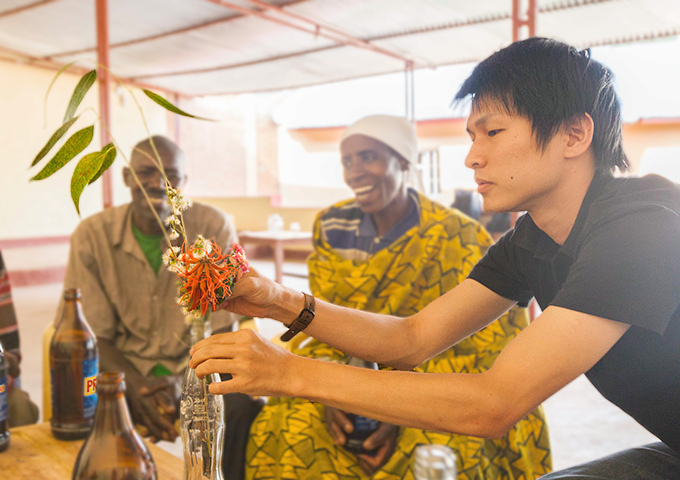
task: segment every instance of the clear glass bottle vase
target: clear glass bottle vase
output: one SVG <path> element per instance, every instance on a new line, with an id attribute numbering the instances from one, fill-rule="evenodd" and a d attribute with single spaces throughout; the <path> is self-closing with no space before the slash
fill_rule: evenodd
<path id="1" fill-rule="evenodd" d="M 196 375 L 195 370 L 187 367 L 184 376 L 182 387 L 180 410 L 180 427 L 185 463 L 185 480 L 223 480 L 222 469 L 222 456 L 224 429 L 224 420 L 223 416 L 224 406 L 222 395 L 213 395 L 208 392 L 208 385 L 213 382 L 220 382 L 219 374 L 213 374 L 200 379 Z M 210 334 L 210 323 L 202 318 L 192 320 L 191 331 L 192 345 Z"/>

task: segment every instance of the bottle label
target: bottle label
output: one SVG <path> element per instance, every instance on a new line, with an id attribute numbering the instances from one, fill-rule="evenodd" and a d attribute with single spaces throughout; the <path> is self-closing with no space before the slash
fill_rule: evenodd
<path id="1" fill-rule="evenodd" d="M 97 403 L 96 384 L 96 379 L 98 372 L 98 359 L 95 358 L 83 360 L 83 393 L 84 397 L 83 406 L 83 417 L 86 419 L 92 418 L 94 415 Z"/>
<path id="2" fill-rule="evenodd" d="M 6 421 L 8 416 L 8 394 L 7 377 L 2 376 L 4 377 L 0 377 L 0 422 Z"/>

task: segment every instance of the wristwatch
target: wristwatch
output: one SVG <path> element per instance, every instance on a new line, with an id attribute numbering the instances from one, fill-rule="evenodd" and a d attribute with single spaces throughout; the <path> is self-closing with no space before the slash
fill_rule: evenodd
<path id="1" fill-rule="evenodd" d="M 305 300 L 305 305 L 297 318 L 288 326 L 288 330 L 280 337 L 281 341 L 286 342 L 292 339 L 297 334 L 305 329 L 312 321 L 315 315 L 315 301 L 314 297 L 303 292 Z"/>

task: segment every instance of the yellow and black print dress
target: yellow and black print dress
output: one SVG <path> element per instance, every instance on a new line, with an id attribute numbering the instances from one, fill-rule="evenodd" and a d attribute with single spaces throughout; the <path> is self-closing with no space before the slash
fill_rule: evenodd
<path id="1" fill-rule="evenodd" d="M 323 232 L 321 219 L 333 214 L 333 209 L 353 207 L 353 200 L 339 203 L 321 212 L 316 219 L 314 235 L 315 251 L 308 260 L 311 292 L 318 298 L 352 308 L 401 316 L 412 315 L 464 280 L 472 268 L 491 244 L 491 239 L 479 224 L 457 211 L 443 207 L 418 194 L 420 222 L 387 247 L 363 260 L 347 260 L 329 245 Z M 252 425 L 248 447 L 246 478 L 251 479 L 313 479 L 344 480 L 369 478 L 362 470 L 355 455 L 335 445 L 325 427 L 323 405 L 295 398 L 271 398 Z M 416 447 L 422 444 L 444 444 L 452 448 L 458 457 L 458 480 L 530 480 L 550 472 L 552 466 L 547 426 L 540 406 L 523 419 L 502 438 L 493 440 L 434 432 L 412 428 L 401 428 L 394 453 L 386 464 L 370 478 L 376 479 L 413 479 L 412 457 Z M 528 324 L 527 310 L 515 307 L 495 322 L 418 367 L 417 371 L 437 373 L 452 372 L 477 373 L 489 369 L 501 350 Z M 300 333 L 291 347 L 295 354 L 336 362 L 346 362 L 345 354 Z"/>

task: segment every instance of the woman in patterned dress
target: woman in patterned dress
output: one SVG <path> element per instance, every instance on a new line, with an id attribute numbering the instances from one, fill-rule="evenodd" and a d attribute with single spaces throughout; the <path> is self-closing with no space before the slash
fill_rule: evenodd
<path id="1" fill-rule="evenodd" d="M 439 205 L 407 186 L 406 178 L 417 157 L 416 135 L 412 124 L 399 117 L 377 115 L 364 118 L 347 128 L 342 137 L 341 148 L 344 180 L 355 193 L 355 198 L 338 203 L 319 213 L 314 224 L 314 251 L 308 260 L 311 293 L 318 298 L 339 305 L 368 311 L 405 317 L 413 314 L 464 280 L 492 242 L 488 233 L 475 221 L 458 211 Z M 413 479 L 412 459 L 416 446 L 424 444 L 445 444 L 457 454 L 459 480 L 530 480 L 549 472 L 552 465 L 547 427 L 541 406 L 533 411 L 501 438 L 492 440 L 383 424 L 363 445 L 376 449 L 372 455 L 356 455 L 345 449 L 347 417 L 341 412 L 300 398 L 271 398 L 253 423 L 248 445 L 246 478 L 252 479 Z M 432 373 L 480 373 L 490 368 L 499 353 L 528 323 L 527 309 L 516 307 L 490 325 L 419 366 L 416 371 Z M 288 347 L 297 355 L 343 363 L 347 361 L 346 354 L 303 334 L 298 334 Z"/>

